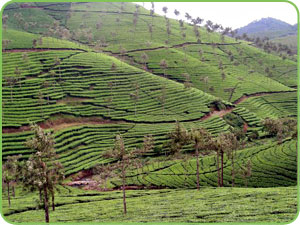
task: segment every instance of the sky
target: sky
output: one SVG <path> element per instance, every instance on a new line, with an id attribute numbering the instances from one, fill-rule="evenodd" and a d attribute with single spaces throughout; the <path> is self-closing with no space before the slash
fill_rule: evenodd
<path id="1" fill-rule="evenodd" d="M 284 2 L 213 2 L 154 2 L 155 6 L 155 12 L 159 14 L 164 15 L 162 9 L 164 6 L 168 7 L 168 11 L 167 16 L 171 18 L 176 18 L 185 19 L 184 16 L 187 11 L 192 17 L 199 17 L 220 24 L 224 27 L 231 27 L 234 29 L 242 27 L 246 25 L 255 20 L 258 20 L 262 18 L 271 17 L 278 19 L 293 25 L 297 23 L 297 13 L 295 8 L 291 4 Z M 150 9 L 152 4 L 149 2 L 145 2 L 144 5 L 145 8 Z M 179 17 L 174 16 L 174 9 L 177 9 L 181 13 Z M 144 4 L 142 2 L 135 3 L 142 5 Z"/>

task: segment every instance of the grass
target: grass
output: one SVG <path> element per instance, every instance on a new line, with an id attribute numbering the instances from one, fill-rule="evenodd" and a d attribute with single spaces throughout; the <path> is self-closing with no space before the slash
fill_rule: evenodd
<path id="1" fill-rule="evenodd" d="M 213 223 L 236 222 L 240 223 L 245 222 L 254 222 L 285 223 L 289 222 L 295 218 L 297 210 L 297 191 L 296 187 L 259 188 L 206 188 L 201 187 L 200 191 L 195 190 L 177 189 L 147 190 L 127 191 L 127 196 L 128 214 L 123 217 L 122 210 L 122 195 L 121 191 L 106 192 L 100 192 L 79 190 L 75 188 L 61 187 L 60 192 L 56 197 L 56 211 L 50 211 L 50 222 L 116 222 L 149 222 L 196 223 L 209 222 Z M 35 206 L 34 199 L 38 197 L 38 193 L 30 194 L 24 194 L 23 191 L 21 197 L 18 192 L 16 198 L 12 198 L 12 206 L 9 210 L 5 196 L 3 200 L 3 211 L 5 219 L 12 222 L 36 222 L 41 223 L 44 219 L 44 215 L 42 210 L 32 210 Z"/>
<path id="2" fill-rule="evenodd" d="M 252 175 L 248 180 L 248 188 L 244 188 L 246 182 L 238 173 L 236 177 L 236 188 L 231 188 L 231 165 L 225 156 L 224 182 L 227 187 L 220 189 L 214 188 L 217 182 L 216 161 L 214 153 L 201 157 L 200 183 L 202 187 L 200 192 L 192 190 L 196 184 L 196 162 L 192 157 L 185 162 L 181 159 L 164 161 L 165 143 L 169 132 L 173 129 L 176 119 L 188 129 L 203 127 L 214 135 L 229 130 L 230 124 L 219 116 L 201 120 L 211 112 L 211 103 L 220 100 L 248 126 L 247 136 L 256 130 L 263 139 L 261 120 L 265 118 L 296 117 L 297 64 L 289 59 L 283 60 L 276 55 L 268 54 L 244 41 L 238 41 L 226 36 L 223 41 L 219 33 L 208 33 L 203 26 L 199 27 L 200 43 L 195 37 L 192 26 L 186 23 L 182 30 L 177 20 L 170 19 L 171 35 L 166 34 L 166 20 L 159 15 L 150 16 L 148 11 L 141 7 L 136 26 L 132 25 L 135 8 L 133 4 L 125 3 L 123 12 L 119 3 L 30 3 L 39 8 L 20 8 L 20 3 L 12 3 L 3 12 L 8 15 L 7 29 L 3 31 L 3 40 L 10 40 L 3 55 L 3 86 L 2 90 L 3 124 L 2 154 L 4 160 L 11 155 L 22 154 L 22 159 L 26 160 L 32 152 L 23 143 L 32 136 L 32 131 L 23 131 L 32 121 L 43 125 L 56 124 L 52 128 L 56 151 L 68 177 L 83 170 L 89 169 L 100 163 L 107 163 L 111 161 L 102 157 L 103 152 L 113 147 L 114 136 L 119 132 L 123 135 L 126 146 L 131 150 L 142 145 L 145 134 L 153 134 L 156 149 L 148 157 L 150 163 L 142 171 L 131 168 L 127 174 L 128 185 L 167 187 L 161 190 L 128 191 L 128 217 L 122 217 L 121 191 L 97 192 L 61 187 L 57 197 L 57 210 L 50 215 L 51 222 L 106 222 L 110 221 L 133 222 L 288 222 L 296 215 L 296 204 L 297 165 L 295 140 L 287 140 L 279 145 L 267 139 L 259 140 L 247 144 L 252 146 L 237 152 L 236 169 L 241 169 L 250 159 L 252 163 Z M 36 193 L 27 193 L 18 188 L 17 197 L 12 200 L 12 208 L 8 209 L 7 202 L 3 201 L 3 213 L 10 222 L 43 222 L 43 210 L 35 210 Z M 15 15 L 20 12 L 22 17 L 33 26 L 29 30 Z M 189 73 L 192 88 L 184 88 L 185 77 L 183 73 Z M 69 39 L 55 31 L 58 24 L 62 30 L 71 34 Z M 119 187 L 119 181 L 112 178 L 109 185 Z M 233 103 L 243 96 L 252 96 L 237 104 Z M 191 145 L 183 149 L 187 153 L 194 153 Z M 167 62 L 167 68 L 161 68 L 160 63 L 164 58 Z M 148 31 L 148 24 L 153 24 L 153 36 Z M 93 118 L 107 122 L 101 124 L 94 123 Z M 149 57 L 145 63 L 141 58 L 143 53 Z M 77 119 L 87 124 L 69 122 Z M 21 71 L 20 75 L 15 74 L 16 66 Z M 13 83 L 9 82 L 11 77 L 18 79 Z M 120 53 L 120 48 L 125 48 L 126 52 Z M 235 88 L 231 98 L 230 88 Z M 94 48 L 100 44 L 106 45 L 99 48 Z M 181 38 L 184 30 L 186 38 Z M 33 40 L 38 40 L 34 47 Z M 131 97 L 137 93 L 138 98 Z M 7 194 L 3 193 L 4 201 Z M 116 22 L 117 16 L 121 22 Z M 67 118 L 73 118 L 66 123 Z"/>

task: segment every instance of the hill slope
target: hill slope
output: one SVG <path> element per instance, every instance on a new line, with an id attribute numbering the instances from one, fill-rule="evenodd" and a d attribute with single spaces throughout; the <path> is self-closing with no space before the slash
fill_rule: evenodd
<path id="1" fill-rule="evenodd" d="M 214 134 L 227 130 L 230 126 L 220 115 L 232 112 L 241 117 L 244 122 L 248 124 L 250 130 L 261 130 L 260 120 L 272 114 L 274 118 L 283 116 L 278 112 L 284 112 L 292 116 L 296 116 L 295 107 L 291 106 L 287 111 L 285 102 L 296 103 L 297 67 L 296 63 L 264 52 L 243 41 L 238 41 L 215 32 L 209 32 L 203 27 L 194 27 L 185 23 L 181 25 L 177 20 L 169 19 L 156 15 L 151 16 L 148 11 L 129 3 L 34 3 L 25 6 L 15 3 L 4 9 L 4 15 L 8 15 L 7 28 L 3 33 L 3 39 L 7 41 L 3 55 L 3 133 L 3 153 L 4 159 L 9 155 L 22 153 L 24 159 L 30 155 L 30 150 L 24 147 L 24 141 L 32 134 L 28 131 L 30 122 L 38 122 L 42 127 L 53 129 L 57 142 L 56 148 L 66 169 L 67 175 L 90 168 L 103 159 L 101 153 L 112 146 L 113 136 L 119 132 L 128 138 L 128 145 L 133 148 L 140 144 L 144 135 L 149 133 L 154 134 L 159 153 L 166 151 L 162 147 L 168 133 L 174 126 L 175 120 L 181 121 L 187 128 L 203 126 Z M 252 98 L 260 99 L 267 94 L 270 101 L 257 100 L 257 107 L 253 108 Z M 226 108 L 219 112 L 216 101 Z M 280 102 L 273 101 L 280 94 Z M 199 37 L 194 36 L 198 29 Z M 153 31 L 149 33 L 150 24 Z"/>
<path id="2" fill-rule="evenodd" d="M 251 37 L 258 37 L 262 38 L 267 37 L 271 39 L 282 37 L 290 35 L 297 35 L 297 25 L 291 25 L 287 23 L 280 20 L 273 18 L 269 17 L 267 18 L 263 18 L 257 21 L 254 21 L 245 26 L 238 29 L 237 30 L 239 35 L 241 35 L 244 33 L 248 34 Z"/>

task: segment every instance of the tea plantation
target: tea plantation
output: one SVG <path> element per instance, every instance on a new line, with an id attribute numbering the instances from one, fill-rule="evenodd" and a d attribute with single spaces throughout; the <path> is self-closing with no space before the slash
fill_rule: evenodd
<path id="1" fill-rule="evenodd" d="M 288 222 L 294 219 L 297 213 L 297 139 L 292 135 L 280 139 L 269 134 L 264 128 L 264 119 L 271 118 L 278 121 L 283 118 L 297 119 L 297 63 L 290 58 L 254 47 L 251 42 L 223 33 L 220 29 L 210 30 L 207 24 L 181 21 L 162 16 L 131 3 L 104 2 L 92 3 L 65 3 L 37 2 L 33 3 L 11 3 L 3 10 L 2 53 L 2 163 L 19 154 L 21 163 L 27 160 L 36 152 L 24 144 L 35 135 L 29 126 L 33 123 L 52 133 L 55 142 L 54 149 L 63 168 L 65 179 L 55 192 L 55 211 L 50 211 L 50 222 L 170 222 L 174 223 L 245 222 Z M 219 155 L 212 146 L 199 154 L 199 177 L 201 190 L 197 191 L 197 161 L 194 145 L 190 143 L 183 146 L 179 154 L 170 154 L 168 145 L 171 133 L 178 123 L 188 130 L 204 128 L 216 139 L 220 135 L 237 129 L 243 131 L 244 142 L 234 153 L 235 180 L 233 185 L 232 155 L 224 154 L 224 187 L 218 187 L 218 173 Z M 122 179 L 112 176 L 104 179 L 108 189 L 98 180 L 100 175 L 94 172 L 97 165 L 120 165 L 111 157 L 106 157 L 107 151 L 115 146 L 116 135 L 122 135 L 127 153 L 133 153 L 145 143 L 145 136 L 150 135 L 153 140 L 153 150 L 133 159 L 137 163 L 141 157 L 147 163 L 140 166 L 130 165 L 124 174 L 127 189 L 136 189 L 126 191 L 128 208 L 127 215 L 122 215 Z M 7 189 L 3 183 L 2 202 L 2 213 L 7 220 L 13 222 L 44 222 L 44 210 L 39 200 L 37 191 L 30 192 L 14 182 L 16 196 L 10 196 L 12 206 L 8 205 Z M 82 188 L 70 187 L 77 181 L 88 182 Z M 90 187 L 89 182 L 97 183 L 96 187 Z M 111 171 L 117 173 L 120 169 Z"/>

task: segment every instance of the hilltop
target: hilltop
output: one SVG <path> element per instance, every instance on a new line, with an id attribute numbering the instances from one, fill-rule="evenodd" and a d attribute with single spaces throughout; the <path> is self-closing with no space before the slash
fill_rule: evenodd
<path id="1" fill-rule="evenodd" d="M 277 19 L 269 17 L 267 18 L 263 18 L 259 20 L 256 20 L 241 28 L 237 29 L 238 34 L 242 35 L 243 33 L 247 33 L 249 36 L 262 38 L 267 37 L 270 39 L 273 39 L 287 36 L 292 35 L 297 35 L 297 24 L 293 25 L 287 23 L 278 19 Z"/>

